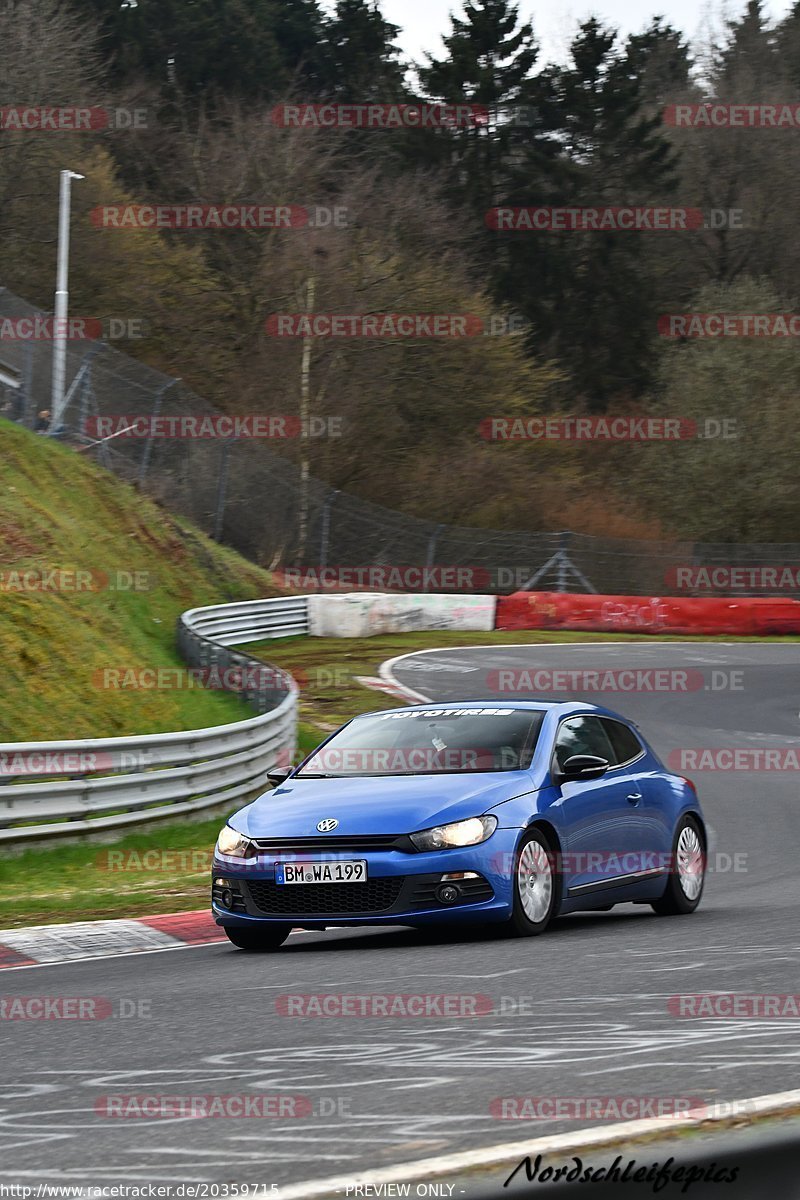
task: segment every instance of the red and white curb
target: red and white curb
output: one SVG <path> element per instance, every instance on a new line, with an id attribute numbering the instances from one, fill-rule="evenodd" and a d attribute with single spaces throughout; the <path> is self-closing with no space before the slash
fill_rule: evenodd
<path id="1" fill-rule="evenodd" d="M 227 937 L 207 910 L 126 919 L 104 920 L 30 927 L 20 929 L 0 930 L 0 969 L 48 964 L 209 944 L 225 941 Z"/>

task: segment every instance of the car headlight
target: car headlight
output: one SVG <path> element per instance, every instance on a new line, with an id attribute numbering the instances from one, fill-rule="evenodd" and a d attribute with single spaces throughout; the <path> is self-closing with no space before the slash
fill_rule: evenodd
<path id="1" fill-rule="evenodd" d="M 216 852 L 229 857 L 244 858 L 254 857 L 255 848 L 252 842 L 248 838 L 226 825 L 220 832 L 216 845 Z"/>
<path id="2" fill-rule="evenodd" d="M 489 815 L 480 817 L 476 817 L 437 827 L 409 835 L 416 848 L 423 851 L 472 846 L 482 842 L 489 838 L 496 828 L 498 823 L 496 817 Z"/>

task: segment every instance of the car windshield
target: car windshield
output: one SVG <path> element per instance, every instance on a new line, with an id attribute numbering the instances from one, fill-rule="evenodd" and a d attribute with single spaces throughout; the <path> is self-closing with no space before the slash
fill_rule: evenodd
<path id="1" fill-rule="evenodd" d="M 356 718 L 313 754 L 298 773 L 300 777 L 345 777 L 468 773 L 512 771 L 529 768 L 544 713 L 540 711 L 504 708 L 476 707 L 435 710 L 401 710 Z"/>

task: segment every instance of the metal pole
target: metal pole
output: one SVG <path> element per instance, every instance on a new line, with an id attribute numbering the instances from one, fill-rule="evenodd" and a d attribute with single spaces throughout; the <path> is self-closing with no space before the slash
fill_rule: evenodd
<path id="1" fill-rule="evenodd" d="M 25 348 L 25 362 L 22 386 L 22 404 L 20 412 L 20 420 L 27 427 L 32 429 L 35 425 L 35 405 L 32 412 L 28 411 L 33 394 L 33 342 L 29 341 Z"/>
<path id="2" fill-rule="evenodd" d="M 562 532 L 560 535 L 560 542 L 558 554 L 559 564 L 557 591 L 564 594 L 567 590 L 568 569 L 571 565 L 569 560 L 568 551 L 570 536 L 569 532 Z"/>
<path id="3" fill-rule="evenodd" d="M 153 438 L 152 433 L 145 444 L 139 470 L 138 483 L 139 488 L 142 488 L 148 471 L 152 452 Z M 156 397 L 151 415 L 151 419 L 155 420 L 160 414 L 163 401 L 166 393 L 180 380 L 176 378 L 167 383 L 159 392 Z"/>
<path id="4" fill-rule="evenodd" d="M 309 477 L 310 473 L 309 456 L 310 376 L 312 347 L 311 338 L 304 338 L 303 345 L 301 367 L 300 409 L 301 431 L 301 455 L 300 506 L 298 526 L 298 561 L 301 565 L 305 562 L 308 531 L 309 499 Z M 307 297 L 307 310 L 309 314 L 314 312 L 316 279 L 313 274 L 308 278 Z"/>
<path id="5" fill-rule="evenodd" d="M 68 314 L 68 295 L 71 183 L 71 179 L 83 179 L 84 176 L 68 170 L 62 170 L 60 174 L 60 192 L 57 265 L 57 280 L 54 307 L 54 327 L 53 360 L 50 433 L 54 433 L 59 425 L 64 402 L 65 367 L 67 338 L 66 333 L 66 322 Z"/>
<path id="6" fill-rule="evenodd" d="M 325 568 L 327 565 L 327 560 L 329 545 L 331 507 L 335 499 L 339 494 L 339 490 L 337 489 L 329 493 L 324 504 L 322 516 L 321 542 L 320 551 L 320 568 Z"/>
<path id="7" fill-rule="evenodd" d="M 224 515 L 227 493 L 228 471 L 228 463 L 229 453 L 233 445 L 239 439 L 235 437 L 227 440 L 223 445 L 218 483 L 214 528 L 212 536 L 216 542 L 221 542 L 222 538 Z"/>
<path id="8" fill-rule="evenodd" d="M 433 568 L 439 535 L 442 530 L 445 526 L 440 523 L 435 526 L 428 543 L 425 566 L 429 569 Z"/>

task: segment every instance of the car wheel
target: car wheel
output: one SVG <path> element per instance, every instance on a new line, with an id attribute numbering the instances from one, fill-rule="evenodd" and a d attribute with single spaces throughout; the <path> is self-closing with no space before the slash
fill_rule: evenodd
<path id="1" fill-rule="evenodd" d="M 505 931 L 512 936 L 533 936 L 544 932 L 553 918 L 558 908 L 560 885 L 560 877 L 556 870 L 555 857 L 547 840 L 541 830 L 533 829 L 524 835 L 516 854 L 512 884 L 513 890 L 513 910 Z"/>
<path id="2" fill-rule="evenodd" d="M 281 924 L 261 929 L 251 929 L 236 927 L 224 927 L 224 931 L 229 940 L 240 949 L 251 952 L 265 952 L 276 951 L 285 942 L 293 926 Z"/>
<path id="3" fill-rule="evenodd" d="M 703 891 L 705 872 L 705 845 L 700 826 L 694 817 L 687 815 L 679 821 L 673 842 L 670 873 L 665 891 L 661 898 L 651 902 L 651 906 L 658 915 L 678 915 L 691 913 L 698 907 Z"/>

